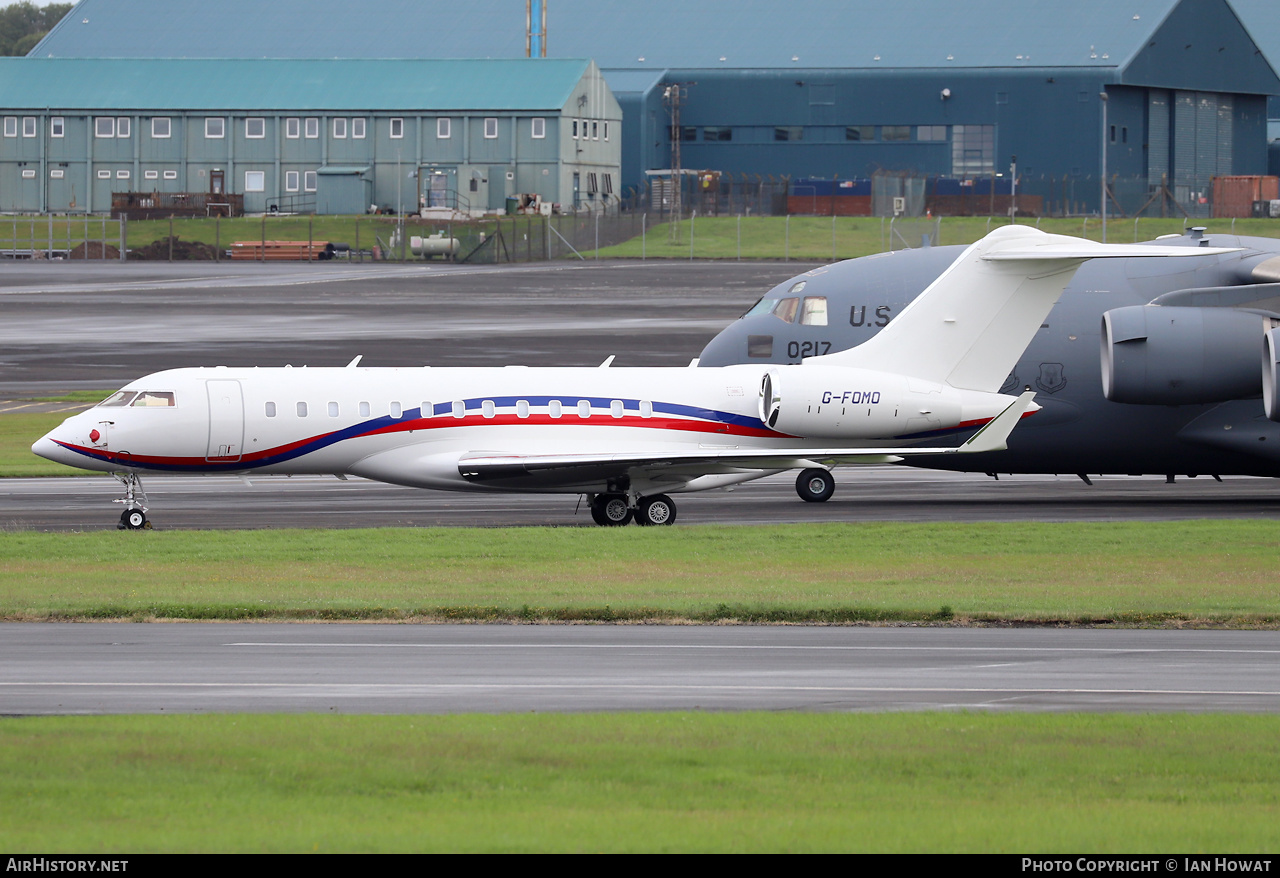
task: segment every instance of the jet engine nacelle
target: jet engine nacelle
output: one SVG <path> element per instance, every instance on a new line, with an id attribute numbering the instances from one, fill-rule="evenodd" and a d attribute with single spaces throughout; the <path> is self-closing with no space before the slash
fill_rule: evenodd
<path id="1" fill-rule="evenodd" d="M 1114 402 L 1155 405 L 1179 405 L 1211 403 L 1258 396 L 1264 389 L 1258 367 L 1258 352 L 1261 338 L 1271 327 L 1271 319 L 1259 313 L 1233 309 L 1145 305 L 1114 309 L 1103 313 L 1101 351 L 1103 396 Z"/>
<path id="2" fill-rule="evenodd" d="M 1280 350 L 1280 329 L 1270 329 L 1264 336 L 1262 364 L 1262 390 L 1265 414 L 1270 420 L 1280 422 Z"/>
<path id="3" fill-rule="evenodd" d="M 767 426 L 782 433 L 809 438 L 848 439 L 902 437 L 985 422 L 1007 407 L 1014 399 L 1000 394 L 964 390 L 896 374 L 838 366 L 797 365 L 781 367 L 767 372 L 762 379 L 760 395 L 760 418 Z"/>

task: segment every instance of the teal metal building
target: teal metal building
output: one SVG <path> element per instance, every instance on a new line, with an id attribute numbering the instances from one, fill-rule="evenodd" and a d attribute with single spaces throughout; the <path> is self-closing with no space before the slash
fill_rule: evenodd
<path id="1" fill-rule="evenodd" d="M 621 156 L 621 110 L 593 61 L 569 59 L 456 60 L 53 58 L 0 58 L 0 212 L 105 212 L 111 208 L 113 193 L 242 195 L 245 212 L 312 210 L 322 213 L 363 213 L 372 208 L 411 212 L 428 207 L 474 213 L 505 210 L 507 199 L 527 193 L 565 208 L 604 209 L 615 203 Z"/>
<path id="2" fill-rule="evenodd" d="M 527 38 L 526 4 L 517 0 L 378 0 L 224 0 L 216 5 L 188 0 L 83 0 L 32 52 L 32 57 L 150 57 L 167 52 L 214 57 L 341 57 L 518 58 L 531 53 L 595 59 L 623 111 L 622 182 L 638 186 L 648 170 L 671 167 L 674 128 L 665 95 L 678 83 L 684 100 L 674 138 L 680 140 L 683 167 L 711 169 L 733 174 L 850 179 L 884 171 L 962 177 L 1008 173 L 1015 155 L 1023 177 L 1094 179 L 1079 192 L 1081 205 L 1097 210 L 1101 168 L 1138 183 L 1134 199 L 1166 179 L 1184 201 L 1207 189 L 1212 175 L 1267 172 L 1266 96 L 1280 93 L 1280 81 L 1267 57 L 1280 53 L 1280 5 L 1271 0 L 1086 0 L 1052 4 L 1030 0 L 650 0 L 644 4 L 607 0 L 534 0 L 534 31 L 545 3 L 548 25 L 545 40 Z"/>

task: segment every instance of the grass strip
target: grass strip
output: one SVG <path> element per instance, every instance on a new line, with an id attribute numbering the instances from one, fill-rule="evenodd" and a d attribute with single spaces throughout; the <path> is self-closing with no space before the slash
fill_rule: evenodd
<path id="1" fill-rule="evenodd" d="M 1280 526 L 1270 521 L 1213 521 L 1070 523 L 867 523 L 614 529 L 582 528 L 295 530 L 184 532 L 0 533 L 0 617 L 12 619 L 224 619 L 596 621 L 672 620 L 818 623 L 912 621 L 1269 626 L 1280 625 L 1280 595 L 1274 587 L 1274 549 Z"/>
<path id="2" fill-rule="evenodd" d="M 1280 717 L 1207 715 L 666 713 L 662 714 L 397 716 L 264 715 L 53 717 L 0 719 L 0 823 L 8 848 L 51 853 L 122 852 L 707 851 L 1017 852 L 1058 853 L 1275 852 L 1280 836 Z"/>

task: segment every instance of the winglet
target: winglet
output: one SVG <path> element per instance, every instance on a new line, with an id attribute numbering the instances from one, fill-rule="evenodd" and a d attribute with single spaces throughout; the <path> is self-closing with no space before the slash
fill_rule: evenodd
<path id="1" fill-rule="evenodd" d="M 960 447 L 960 453 L 976 453 L 1000 451 L 1007 449 L 1006 440 L 1025 412 L 1033 405 L 1034 391 L 1027 391 L 1022 394 L 1002 412 L 985 425 Z"/>

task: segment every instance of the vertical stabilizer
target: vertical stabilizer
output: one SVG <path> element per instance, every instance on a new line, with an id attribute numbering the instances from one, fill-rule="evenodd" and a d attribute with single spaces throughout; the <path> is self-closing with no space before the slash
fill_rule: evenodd
<path id="1" fill-rule="evenodd" d="M 858 347 L 826 356 L 807 359 L 805 363 L 850 366 L 906 375 L 963 389 L 997 392 L 1083 261 L 1100 257 L 1191 257 L 1230 252 L 1222 248 L 1196 248 L 1144 245 L 1108 245 L 1072 237 L 1044 233 L 1028 226 L 1002 226 L 966 249 L 956 261 L 878 334 Z"/>

